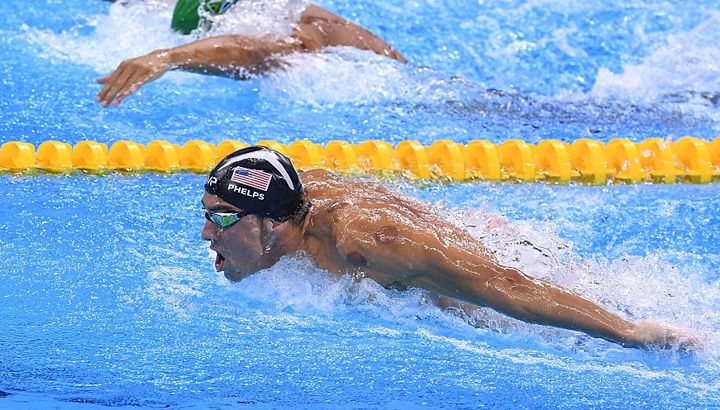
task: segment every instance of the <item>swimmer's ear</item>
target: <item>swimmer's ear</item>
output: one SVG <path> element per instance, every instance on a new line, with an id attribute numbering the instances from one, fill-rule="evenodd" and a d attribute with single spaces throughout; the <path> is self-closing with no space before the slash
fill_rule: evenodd
<path id="1" fill-rule="evenodd" d="M 282 222 L 277 221 L 271 218 L 261 218 L 261 231 L 263 235 L 268 235 L 273 233 L 277 230 L 282 228 L 286 223 L 288 221 Z"/>
<path id="2" fill-rule="evenodd" d="M 273 247 L 276 242 L 282 235 L 282 230 L 287 221 L 281 222 L 276 221 L 271 218 L 262 218 L 260 226 L 261 230 L 261 239 L 264 248 Z"/>

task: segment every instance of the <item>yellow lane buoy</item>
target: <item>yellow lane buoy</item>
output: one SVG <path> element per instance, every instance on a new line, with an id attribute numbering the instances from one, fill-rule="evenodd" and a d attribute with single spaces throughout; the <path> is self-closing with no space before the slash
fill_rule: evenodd
<path id="1" fill-rule="evenodd" d="M 672 149 L 672 143 L 660 138 L 649 138 L 639 144 L 639 152 L 642 167 L 651 180 L 664 183 L 672 183 L 676 182 L 679 172 L 675 164 L 675 158 Z"/>
<path id="2" fill-rule="evenodd" d="M 307 140 L 298 140 L 289 145 L 288 154 L 294 165 L 299 169 L 304 170 L 322 166 L 325 158 L 323 147 L 320 145 Z"/>
<path id="3" fill-rule="evenodd" d="M 627 139 L 613 139 L 607 144 L 606 151 L 607 166 L 613 178 L 617 180 L 636 183 L 641 181 L 644 176 L 639 151 L 635 143 Z"/>
<path id="4" fill-rule="evenodd" d="M 508 177 L 524 181 L 535 181 L 536 164 L 534 151 L 529 144 L 524 141 L 517 139 L 512 139 L 504 142 L 500 148 L 500 158 L 502 168 Z"/>
<path id="5" fill-rule="evenodd" d="M 108 154 L 108 149 L 106 144 L 93 141 L 82 141 L 76 144 L 72 152 L 72 163 L 74 168 L 89 171 L 94 171 L 101 170 L 107 166 Z"/>
<path id="6" fill-rule="evenodd" d="M 202 173 L 207 172 L 217 163 L 217 149 L 215 145 L 199 140 L 192 140 L 185 143 L 182 147 L 179 165 L 182 168 L 194 172 Z"/>
<path id="7" fill-rule="evenodd" d="M 577 139 L 570 143 L 554 139 L 541 140 L 536 146 L 515 138 L 499 144 L 486 140 L 473 140 L 464 145 L 448 139 L 438 140 L 427 146 L 416 140 L 402 141 L 394 147 L 387 141 L 370 140 L 355 144 L 344 141 L 331 141 L 323 146 L 308 140 L 296 140 L 287 145 L 273 140 L 263 140 L 256 143 L 278 150 L 291 158 L 296 167 L 302 170 L 324 167 L 341 172 L 398 172 L 414 178 L 447 178 L 456 182 L 472 178 L 494 181 L 504 180 L 527 181 L 539 180 L 566 183 L 572 180 L 594 184 L 605 184 L 609 179 L 629 183 L 645 181 L 668 183 L 685 181 L 704 184 L 720 177 L 720 138 L 708 141 L 693 137 L 684 137 L 675 142 L 660 138 L 650 138 L 637 142 L 624 138 L 611 139 L 606 146 L 603 142 L 589 139 Z M 40 144 L 36 153 L 34 144 L 18 141 L 5 142 L 0 147 L 0 172 L 15 172 L 37 169 L 53 172 L 119 170 L 129 172 L 147 171 L 162 172 L 187 171 L 205 173 L 227 155 L 250 145 L 238 140 L 224 140 L 217 145 L 199 140 L 191 140 L 181 145 L 162 140 L 152 141 L 145 146 L 136 142 L 124 140 L 108 145 L 94 141 L 80 141 L 73 147 L 65 142 L 50 140 Z"/>
<path id="8" fill-rule="evenodd" d="M 711 161 L 715 169 L 715 176 L 720 176 L 720 137 L 714 139 L 710 144 L 710 149 Z"/>
<path id="9" fill-rule="evenodd" d="M 449 177 L 454 180 L 461 181 L 465 179 L 465 167 L 463 151 L 465 146 L 449 140 L 437 140 L 429 148 L 429 159 L 431 164 L 438 169 L 436 172 L 439 176 Z"/>
<path id="10" fill-rule="evenodd" d="M 353 145 L 345 141 L 339 141 L 335 140 L 328 143 L 325 149 L 325 165 L 334 170 L 348 172 L 355 168 L 357 163 L 357 156 Z"/>
<path id="11" fill-rule="evenodd" d="M 417 178 L 430 178 L 430 173 L 429 160 L 427 152 L 420 142 L 415 140 L 407 140 L 399 143 L 396 148 L 394 158 L 398 165 L 398 169 L 402 171 L 403 170 Z"/>
<path id="12" fill-rule="evenodd" d="M 385 141 L 369 140 L 356 145 L 355 149 L 357 156 L 358 166 L 363 170 L 367 170 L 384 171 L 392 169 L 393 159 L 393 149 L 391 144 Z"/>
<path id="13" fill-rule="evenodd" d="M 35 148 L 33 144 L 17 141 L 12 141 L 4 144 L 0 148 L 0 169 L 6 169 L 12 171 L 19 171 L 34 168 L 35 164 Z"/>
<path id="14" fill-rule="evenodd" d="M 234 152 L 249 146 L 249 144 L 240 141 L 234 140 L 225 140 L 217 145 L 217 155 L 215 161 L 217 163 L 219 162 L 228 155 Z"/>
<path id="15" fill-rule="evenodd" d="M 144 167 L 148 170 L 160 172 L 173 172 L 179 170 L 179 157 L 175 146 L 167 141 L 160 140 L 150 142 L 144 151 Z"/>
<path id="16" fill-rule="evenodd" d="M 288 155 L 289 150 L 287 145 L 278 142 L 273 140 L 260 140 L 254 145 L 264 146 L 268 148 L 270 148 L 281 153 L 285 155 Z"/>
<path id="17" fill-rule="evenodd" d="M 550 180 L 566 183 L 570 181 L 572 174 L 572 169 L 567 145 L 558 140 L 542 140 L 537 147 L 537 172 L 543 177 Z"/>
<path id="18" fill-rule="evenodd" d="M 678 167 L 682 170 L 681 175 L 690 182 L 697 183 L 706 183 L 711 181 L 714 172 L 710 158 L 710 151 L 707 142 L 693 137 L 683 137 L 673 145 L 673 151 L 677 160 Z"/>
<path id="19" fill-rule="evenodd" d="M 145 147 L 141 144 L 130 141 L 118 141 L 110 147 L 108 159 L 108 168 L 116 170 L 131 171 L 139 171 L 144 169 L 144 161 L 145 163 L 144 153 Z"/>
<path id="20" fill-rule="evenodd" d="M 464 156 L 466 167 L 466 171 L 469 176 L 489 180 L 500 180 L 502 176 L 501 173 L 500 156 L 498 147 L 487 140 L 474 140 L 466 145 L 464 152 Z"/>
<path id="21" fill-rule="evenodd" d="M 578 139 L 572 143 L 569 150 L 570 156 L 571 166 L 578 174 L 581 181 L 593 184 L 605 184 L 609 173 L 607 166 L 607 161 L 605 155 L 605 148 L 603 143 L 594 140 L 586 139 Z"/>
<path id="22" fill-rule="evenodd" d="M 73 165 L 72 160 L 72 149 L 71 145 L 58 141 L 44 141 L 38 148 L 36 156 L 36 166 L 41 169 L 56 172 L 66 172 L 72 169 Z"/>

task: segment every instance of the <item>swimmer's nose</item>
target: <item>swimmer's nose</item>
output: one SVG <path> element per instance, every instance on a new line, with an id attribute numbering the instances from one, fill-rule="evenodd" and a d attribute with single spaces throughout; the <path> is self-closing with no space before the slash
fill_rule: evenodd
<path id="1" fill-rule="evenodd" d="M 217 225 L 210 221 L 206 220 L 201 233 L 201 238 L 206 241 L 217 240 L 217 233 L 218 229 Z"/>

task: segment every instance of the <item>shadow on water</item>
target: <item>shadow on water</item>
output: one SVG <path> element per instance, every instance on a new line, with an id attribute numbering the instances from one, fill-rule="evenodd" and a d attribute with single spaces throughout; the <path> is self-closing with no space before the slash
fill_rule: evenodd
<path id="1" fill-rule="evenodd" d="M 528 95 L 489 88 L 485 89 L 464 79 L 452 78 L 455 87 L 463 87 L 468 98 L 447 100 L 441 103 L 415 103 L 406 108 L 408 113 L 426 112 L 437 113 L 439 109 L 449 115 L 464 118 L 489 135 L 479 137 L 521 138 L 531 142 L 536 142 L 543 138 L 555 138 L 571 142 L 578 138 L 590 138 L 607 141 L 613 138 L 630 138 L 636 140 L 652 137 L 662 137 L 679 138 L 685 135 L 712 137 L 717 133 L 720 118 L 712 111 L 720 106 L 720 93 L 691 91 L 661 95 L 656 101 L 647 103 L 619 100 L 615 101 L 587 98 L 574 100 L 550 99 L 546 97 Z"/>
<path id="2" fill-rule="evenodd" d="M 703 92 L 699 91 L 687 91 L 683 92 L 679 92 L 667 94 L 661 97 L 661 100 L 668 103 L 680 104 L 687 103 L 693 103 L 704 106 L 708 108 L 720 108 L 720 92 L 712 91 L 714 92 L 707 91 Z"/>

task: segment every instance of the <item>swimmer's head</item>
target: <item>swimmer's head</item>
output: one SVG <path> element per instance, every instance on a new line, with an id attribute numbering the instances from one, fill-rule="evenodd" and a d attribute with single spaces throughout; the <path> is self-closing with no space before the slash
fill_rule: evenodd
<path id="1" fill-rule="evenodd" d="M 272 149 L 260 146 L 255 146 L 239 150 L 227 156 L 211 171 L 205 184 L 205 191 L 240 209 L 257 216 L 270 218 L 279 222 L 303 217 L 309 206 L 303 187 L 297 172 L 288 157 Z"/>
<path id="2" fill-rule="evenodd" d="M 233 7 L 238 0 L 178 0 L 174 9 L 171 25 L 172 29 L 183 34 L 190 34 L 193 30 L 197 29 L 200 24 L 201 19 L 199 9 L 204 6 L 205 12 L 211 15 L 219 15 L 223 14 Z"/>

